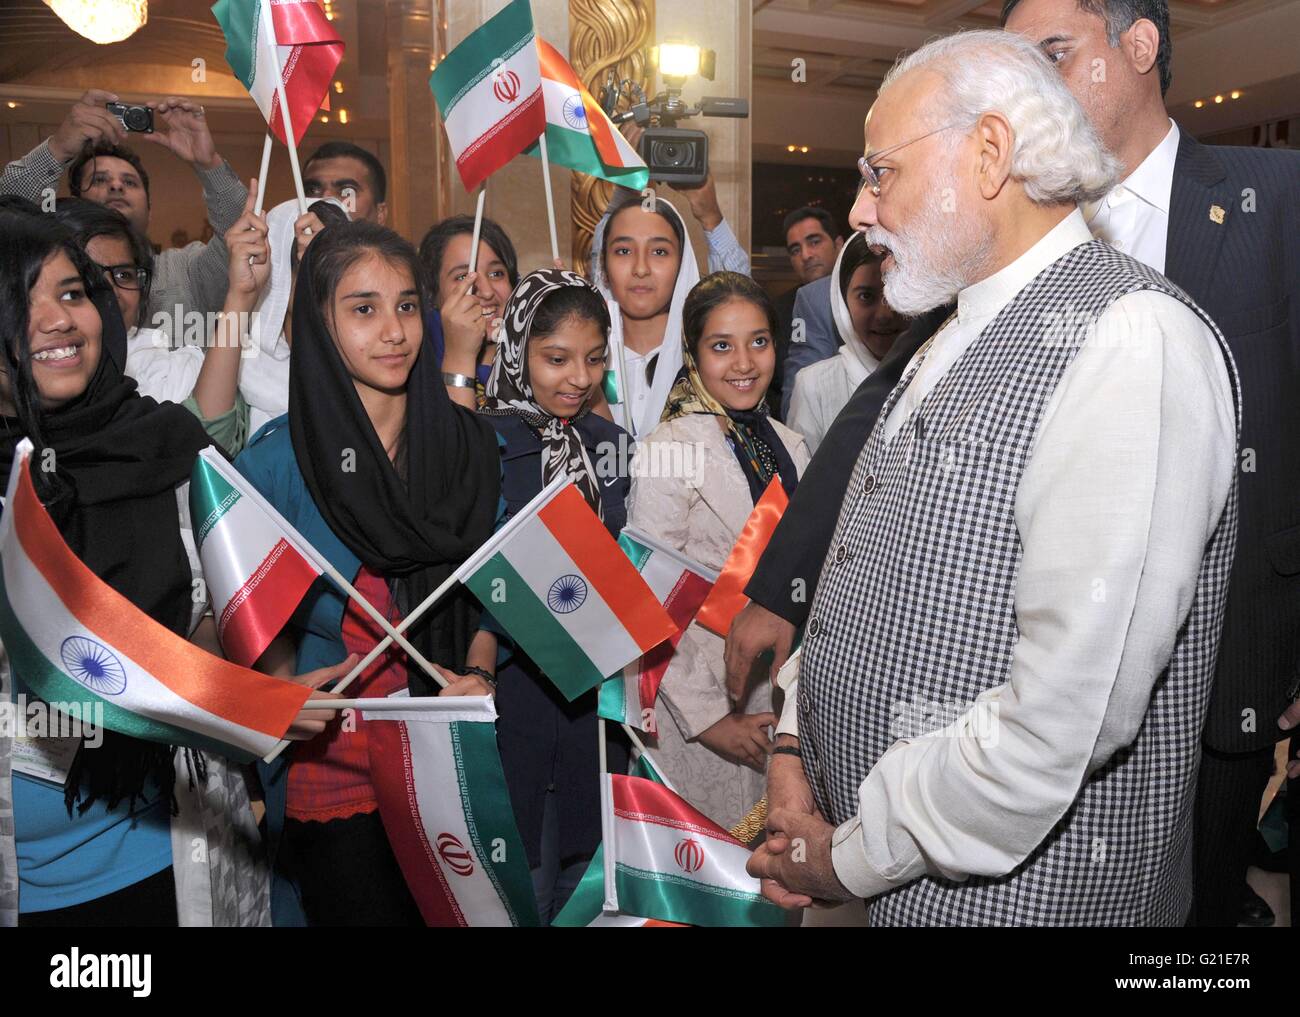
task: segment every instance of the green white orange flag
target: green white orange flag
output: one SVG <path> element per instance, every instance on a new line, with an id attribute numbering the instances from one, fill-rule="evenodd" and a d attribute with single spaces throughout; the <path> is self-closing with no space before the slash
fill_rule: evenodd
<path id="1" fill-rule="evenodd" d="M 550 160 L 574 170 L 637 190 L 645 188 L 650 176 L 645 163 L 614 125 L 562 55 L 539 36 L 536 40 L 539 59 L 546 120 L 545 134 Z M 540 157 L 539 146 L 535 144 L 524 154 Z"/>
<path id="2" fill-rule="evenodd" d="M 370 761 L 370 774 L 385 832 L 405 879 L 427 925 L 434 927 L 535 926 L 540 925 L 525 851 L 516 826 L 496 743 L 494 702 L 490 696 L 411 698 L 406 709 L 388 710 L 403 693 L 377 702 L 385 710 L 372 712 L 361 706 Z"/>
<path id="3" fill-rule="evenodd" d="M 436 66 L 429 83 L 440 111 L 459 174 L 467 191 L 474 191 L 485 179 L 531 145 L 547 127 L 532 16 L 528 0 L 515 0 L 464 39 Z"/>
<path id="4" fill-rule="evenodd" d="M 705 601 L 696 613 L 696 620 L 707 629 L 725 638 L 736 615 L 749 601 L 743 592 L 788 504 L 788 497 L 778 477 L 774 477 L 756 505 L 727 559 L 722 572 Z"/>
<path id="5" fill-rule="evenodd" d="M 625 667 L 623 671 L 601 684 L 598 710 L 599 716 L 636 727 L 648 733 L 654 733 L 655 703 L 659 686 L 683 634 L 717 578 L 717 573 L 630 526 L 619 535 L 618 543 L 678 628 L 674 635 Z"/>
<path id="6" fill-rule="evenodd" d="M 344 44 L 333 28 L 317 0 L 273 0 L 270 4 L 272 24 L 285 95 L 295 133 L 294 144 L 298 144 L 327 98 L 330 84 L 344 55 Z M 216 0 L 211 9 L 226 39 L 226 59 L 234 75 L 241 81 L 260 110 L 274 136 L 283 143 L 287 140 L 276 92 L 276 68 L 267 42 L 262 0 Z"/>
<path id="7" fill-rule="evenodd" d="M 193 530 L 212 604 L 219 640 L 227 658 L 250 668 L 286 623 L 322 570 L 314 561 L 317 556 L 304 539 L 213 447 L 202 450 L 192 471 L 189 500 Z"/>
<path id="8" fill-rule="evenodd" d="M 785 926 L 785 913 L 761 896 L 759 881 L 744 870 L 751 851 L 677 795 L 654 771 L 639 760 L 633 771 L 645 776 L 604 775 L 602 793 L 604 840 L 575 892 L 553 923 L 562 926 L 629 926 L 664 923 L 710 926 Z"/>
<path id="9" fill-rule="evenodd" d="M 149 741 L 200 748 L 243 762 L 265 755 L 278 743 L 310 694 L 308 687 L 252 671 L 210 654 L 156 622 L 92 572 L 68 546 L 36 494 L 30 473 L 31 442 L 25 441 L 18 446 L 0 522 L 0 634 L 16 675 L 44 701 L 74 716 L 99 719 L 112 730 Z"/>
<path id="10" fill-rule="evenodd" d="M 457 573 L 484 606 L 569 700 L 573 700 L 671 636 L 678 630 L 667 612 L 573 484 L 551 485 L 514 519 L 510 521 Z"/>

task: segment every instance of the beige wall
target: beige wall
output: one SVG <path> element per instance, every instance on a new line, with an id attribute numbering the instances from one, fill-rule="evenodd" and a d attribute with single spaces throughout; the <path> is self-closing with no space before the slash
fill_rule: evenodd
<path id="1" fill-rule="evenodd" d="M 711 83 L 698 77 L 687 82 L 683 98 L 695 103 L 703 94 L 750 97 L 750 10 L 734 0 L 655 0 L 656 41 L 675 39 L 693 42 L 717 51 L 717 79 Z M 520 156 L 489 180 L 485 213 L 505 227 L 519 251 L 521 271 L 549 265 L 551 257 L 541 169 L 539 160 Z M 749 121 L 696 118 L 680 124 L 709 134 L 710 162 L 717 184 L 722 211 L 746 250 L 750 240 L 750 134 Z M 506 5 L 507 0 L 452 0 L 448 5 L 448 46 L 453 46 Z M 537 32 L 564 54 L 569 55 L 567 0 L 531 0 Z M 560 254 L 568 261 L 571 235 L 570 171 L 553 165 L 552 176 Z M 453 211 L 473 214 L 474 200 L 455 177 L 452 188 Z M 701 267 L 706 263 L 707 249 L 702 232 L 692 223 L 691 233 Z M 666 195 L 690 219 L 685 199 L 669 190 Z"/>

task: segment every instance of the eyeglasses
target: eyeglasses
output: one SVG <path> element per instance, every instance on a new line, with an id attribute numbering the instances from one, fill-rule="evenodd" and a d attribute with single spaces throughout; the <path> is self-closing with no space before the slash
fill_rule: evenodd
<path id="1" fill-rule="evenodd" d="M 864 155 L 858 159 L 858 168 L 862 178 L 859 194 L 863 188 L 870 189 L 874 197 L 880 197 L 881 182 L 876 169 L 870 164 L 869 160 L 879 159 L 926 138 L 961 125 L 957 123 L 952 123 L 936 129 L 914 138 L 878 152 L 873 153 L 869 156 Z"/>
<path id="2" fill-rule="evenodd" d="M 135 290 L 141 290 L 146 289 L 150 275 L 149 270 L 130 264 L 122 264 L 111 266 L 98 266 L 109 278 L 114 286 L 122 289 Z"/>

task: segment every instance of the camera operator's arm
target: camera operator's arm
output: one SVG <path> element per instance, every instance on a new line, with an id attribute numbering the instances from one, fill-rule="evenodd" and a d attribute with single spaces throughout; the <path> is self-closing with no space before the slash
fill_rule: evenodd
<path id="1" fill-rule="evenodd" d="M 201 105 L 174 96 L 149 104 L 155 113 L 155 133 L 139 135 L 143 139 L 167 148 L 192 166 L 202 185 L 205 205 L 215 235 L 205 244 L 195 242 L 182 249 L 165 250 L 158 258 L 158 285 L 164 288 L 173 302 L 183 303 L 187 311 L 210 312 L 220 310 L 226 296 L 228 252 L 223 238 L 242 214 L 249 193 L 225 160 L 217 153 Z"/>
<path id="2" fill-rule="evenodd" d="M 55 133 L 23 157 L 9 163 L 0 177 L 0 193 L 20 196 L 40 205 L 47 189 L 52 193 L 57 190 L 58 182 L 66 167 L 88 143 L 92 145 L 100 141 L 120 144 L 125 133 L 116 117 L 107 112 L 104 104 L 117 100 L 117 96 L 110 92 L 92 89 L 88 91 L 73 105 Z"/>
<path id="3" fill-rule="evenodd" d="M 703 229 L 709 249 L 708 267 L 709 273 L 724 270 L 750 276 L 751 266 L 749 255 L 740 245 L 731 228 L 722 215 L 712 174 L 709 173 L 702 184 L 692 187 L 677 184 L 673 189 L 685 197 L 693 216 Z M 629 121 L 619 128 L 635 149 L 638 145 L 644 129 Z M 668 186 L 661 183 L 655 186 Z"/>

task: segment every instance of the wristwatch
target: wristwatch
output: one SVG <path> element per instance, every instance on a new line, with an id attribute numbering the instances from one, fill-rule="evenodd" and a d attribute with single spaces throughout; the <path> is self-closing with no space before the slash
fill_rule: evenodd
<path id="1" fill-rule="evenodd" d="M 457 373 L 447 372 L 443 371 L 442 374 L 443 381 L 447 386 L 471 389 L 475 389 L 475 381 L 473 377 Z"/>

